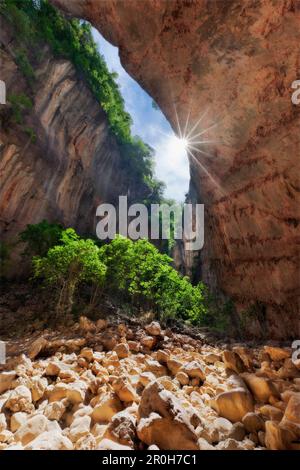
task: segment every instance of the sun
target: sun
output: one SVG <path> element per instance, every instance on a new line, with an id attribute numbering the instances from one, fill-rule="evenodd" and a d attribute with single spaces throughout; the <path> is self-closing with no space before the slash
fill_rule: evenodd
<path id="1" fill-rule="evenodd" d="M 177 135 L 173 135 L 171 138 L 172 140 L 172 144 L 171 142 L 172 147 L 177 149 L 178 152 L 183 152 L 187 151 L 188 145 L 188 140 L 184 137 L 177 137 Z"/>
<path id="2" fill-rule="evenodd" d="M 182 151 L 186 151 L 188 147 L 188 140 L 185 138 L 184 137 L 180 138 L 176 137 L 176 143 Z"/>
<path id="3" fill-rule="evenodd" d="M 171 136 L 170 137 L 169 146 L 172 151 L 177 154 L 181 154 L 187 151 L 188 147 L 188 141 L 186 138 L 182 138 L 178 137 L 175 135 Z"/>

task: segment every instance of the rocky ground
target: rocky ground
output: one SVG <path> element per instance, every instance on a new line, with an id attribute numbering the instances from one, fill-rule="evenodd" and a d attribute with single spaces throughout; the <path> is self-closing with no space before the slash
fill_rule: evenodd
<path id="1" fill-rule="evenodd" d="M 8 343 L 9 358 L 0 375 L 0 448 L 4 450 L 15 449 L 31 450 L 36 449 L 170 449 L 203 450 L 300 449 L 300 361 L 291 361 L 291 349 L 269 344 L 259 348 L 246 344 L 223 344 L 221 339 L 213 344 L 212 338 L 204 331 L 195 335 L 180 333 L 170 329 L 163 330 L 159 323 L 154 321 L 142 327 L 133 321 L 102 319 L 94 322 L 82 316 L 80 321 L 64 332 L 54 334 L 47 330 L 19 341 Z"/>

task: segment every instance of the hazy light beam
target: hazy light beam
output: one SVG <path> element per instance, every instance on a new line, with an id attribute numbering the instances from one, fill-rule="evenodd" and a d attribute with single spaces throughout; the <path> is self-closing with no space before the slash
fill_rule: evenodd
<path id="1" fill-rule="evenodd" d="M 219 183 L 213 178 L 209 172 L 205 167 L 195 156 L 190 150 L 191 149 L 187 149 L 188 152 L 196 162 L 206 174 L 221 193 L 224 197 L 226 195 L 221 188 Z"/>
<path id="2" fill-rule="evenodd" d="M 188 145 L 187 148 L 190 149 L 194 150 L 195 152 L 199 152 L 210 157 L 214 157 L 214 155 L 207 152 L 203 150 L 198 148 L 199 147 L 195 147 L 191 145 Z"/>
<path id="3" fill-rule="evenodd" d="M 177 125 L 178 132 L 181 140 L 182 137 L 181 130 L 181 129 L 178 116 L 177 110 L 175 104 L 174 105 L 175 113 Z"/>
<path id="4" fill-rule="evenodd" d="M 187 137 L 188 139 L 192 133 L 198 126 L 202 120 L 206 115 L 209 109 L 210 108 L 207 108 L 196 123 L 194 125 L 190 131 L 188 132 Z"/>

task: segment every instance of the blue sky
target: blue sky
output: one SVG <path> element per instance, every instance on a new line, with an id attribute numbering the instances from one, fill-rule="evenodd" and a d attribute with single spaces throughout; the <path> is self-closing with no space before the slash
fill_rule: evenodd
<path id="1" fill-rule="evenodd" d="M 126 110 L 131 114 L 133 121 L 132 131 L 133 135 L 138 135 L 146 142 L 155 149 L 155 173 L 157 178 L 165 182 L 166 186 L 165 196 L 179 201 L 183 201 L 189 185 L 189 167 L 186 152 L 177 139 L 168 122 L 160 110 L 153 109 L 152 104 L 152 99 L 127 73 L 122 66 L 119 59 L 118 49 L 110 44 L 99 34 L 97 30 L 93 29 L 93 35 L 96 42 L 99 46 L 100 53 L 104 56 L 110 70 L 117 72 L 119 76 L 117 80 L 119 84 L 121 92 L 125 101 Z"/>

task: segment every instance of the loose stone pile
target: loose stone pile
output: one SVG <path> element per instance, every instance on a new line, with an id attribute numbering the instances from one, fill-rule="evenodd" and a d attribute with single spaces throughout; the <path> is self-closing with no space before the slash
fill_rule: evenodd
<path id="1" fill-rule="evenodd" d="M 290 349 L 267 345 L 262 348 L 250 348 L 240 344 L 233 345 L 228 349 L 205 344 L 188 336 L 162 329 L 156 321 L 144 327 L 133 328 L 125 324 L 109 325 L 105 319 L 95 323 L 82 316 L 77 329 L 81 335 L 75 339 L 50 341 L 41 336 L 32 344 L 27 352 L 16 359 L 13 369 L 0 373 L 0 449 L 50 450 L 139 449 L 213 450 L 288 449 L 300 450 L 300 362 L 292 361 Z"/>

